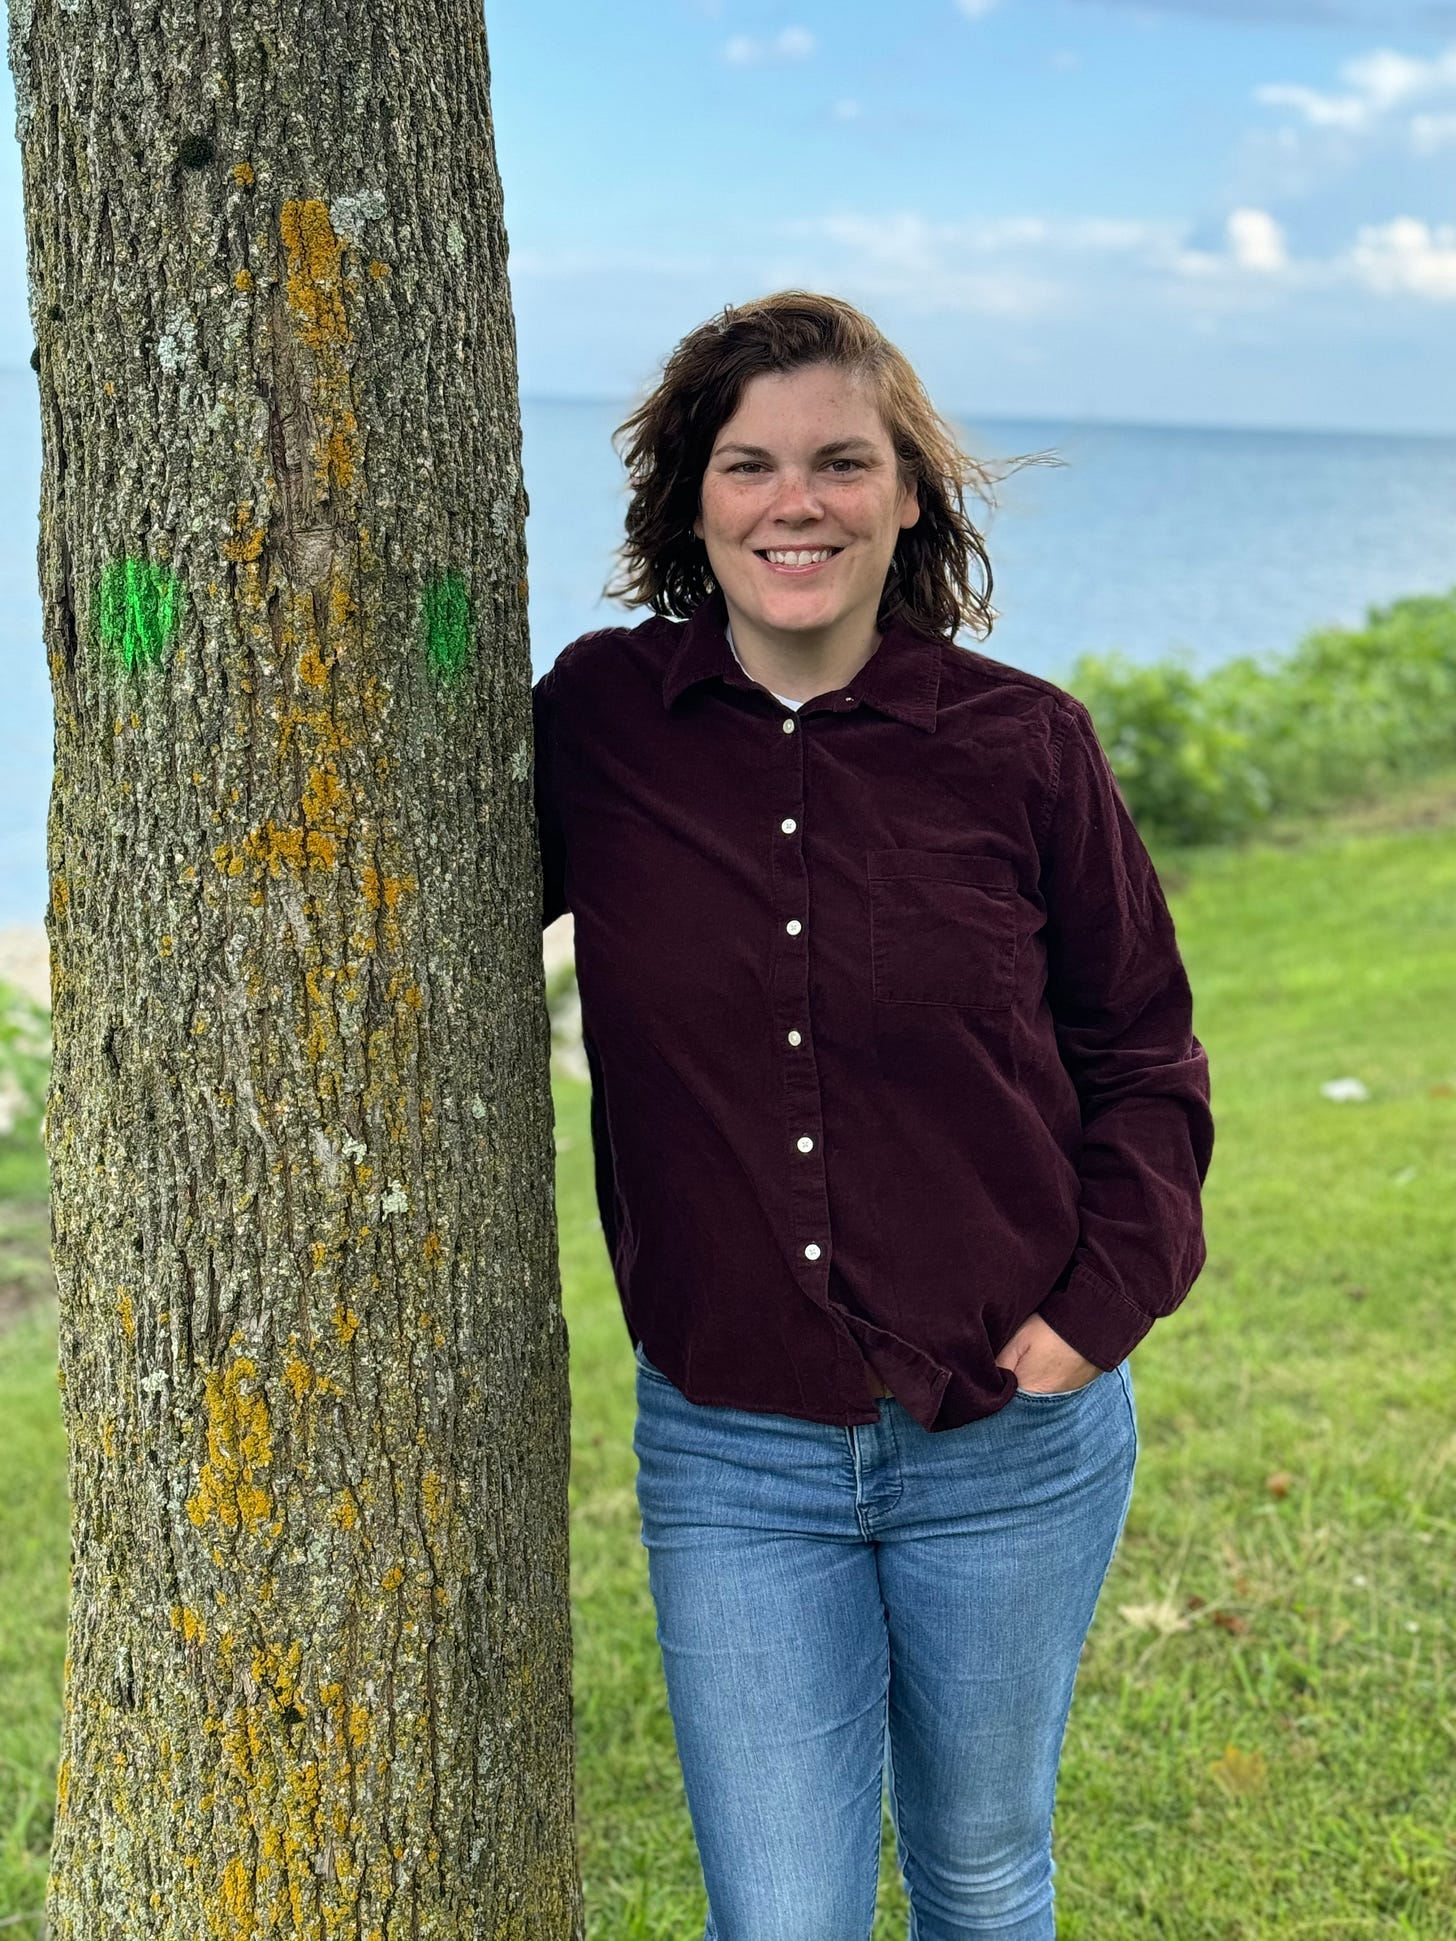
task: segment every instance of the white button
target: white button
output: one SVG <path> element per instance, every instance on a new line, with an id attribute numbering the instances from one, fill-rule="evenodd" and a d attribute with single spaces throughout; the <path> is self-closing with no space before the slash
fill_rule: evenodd
<path id="1" fill-rule="evenodd" d="M 786 733 L 790 733 L 794 732 L 795 726 L 795 721 L 790 718 L 786 718 L 782 723 L 782 731 Z"/>
<path id="2" fill-rule="evenodd" d="M 798 1046 L 801 1042 L 801 1034 L 796 1030 L 790 1030 L 787 1035 L 787 1041 L 792 1046 Z"/>
<path id="3" fill-rule="evenodd" d="M 797 824 L 794 818 L 791 817 L 783 819 L 780 826 L 783 833 L 792 833 L 797 829 Z"/>
<path id="4" fill-rule="evenodd" d="M 808 1153 L 813 1149 L 814 1142 L 812 1138 L 806 1135 L 799 1138 L 796 1143 L 798 1148 L 801 1152 Z"/>
<path id="5" fill-rule="evenodd" d="M 816 1243 L 809 1243 L 803 1250 L 806 1258 L 813 1260 L 817 1260 L 820 1256 L 821 1249 Z"/>
<path id="6" fill-rule="evenodd" d="M 792 935 L 796 935 L 800 934 L 802 927 L 800 920 L 794 919 L 787 922 L 785 927 L 788 934 Z"/>

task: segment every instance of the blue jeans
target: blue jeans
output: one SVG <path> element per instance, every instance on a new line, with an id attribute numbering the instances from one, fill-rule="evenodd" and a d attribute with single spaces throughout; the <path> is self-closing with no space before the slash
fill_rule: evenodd
<path id="1" fill-rule="evenodd" d="M 703 1941 L 868 1941 L 874 1917 L 885 1775 L 911 1915 L 910 1941 L 1055 1941 L 1052 1821 L 1056 1777 L 1079 1657 L 1130 1503 L 1138 1442 L 1132 1379 L 1126 1361 L 1073 1392 L 1016 1394 L 996 1415 L 932 1435 L 891 1398 L 881 1398 L 877 1423 L 845 1427 L 689 1401 L 637 1348 L 635 1441 L 638 1498 L 670 1711 L 710 1908 Z"/>

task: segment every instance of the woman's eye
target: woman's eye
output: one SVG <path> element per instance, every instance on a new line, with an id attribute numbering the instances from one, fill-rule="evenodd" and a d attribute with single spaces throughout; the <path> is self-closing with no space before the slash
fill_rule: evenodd
<path id="1" fill-rule="evenodd" d="M 761 462 L 757 461 L 738 461 L 727 468 L 729 472 L 738 472 L 763 469 Z M 841 458 L 830 462 L 832 468 L 836 466 L 848 466 L 853 469 L 863 469 L 862 461 L 846 458 Z"/>

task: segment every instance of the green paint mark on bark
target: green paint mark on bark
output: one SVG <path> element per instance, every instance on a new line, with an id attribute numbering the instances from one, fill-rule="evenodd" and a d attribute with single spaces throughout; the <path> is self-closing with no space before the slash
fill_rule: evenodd
<path id="1" fill-rule="evenodd" d="M 466 662 L 471 640 L 471 611 L 469 594 L 462 576 L 454 572 L 448 572 L 427 584 L 424 592 L 423 613 L 427 656 L 430 665 L 438 676 L 448 681 L 457 677 Z"/>
<path id="2" fill-rule="evenodd" d="M 128 672 L 143 663 L 157 661 L 176 629 L 180 586 L 172 572 L 147 560 L 128 558 L 108 562 L 101 573 L 96 606 L 96 632 L 103 648 L 117 666 Z"/>

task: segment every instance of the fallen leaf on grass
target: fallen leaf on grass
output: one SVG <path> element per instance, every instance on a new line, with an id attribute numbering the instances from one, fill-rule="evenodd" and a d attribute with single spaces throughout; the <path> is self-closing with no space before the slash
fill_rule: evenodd
<path id="1" fill-rule="evenodd" d="M 1218 1783 L 1229 1793 L 1235 1795 L 1250 1795 L 1263 1790 L 1267 1783 L 1267 1764 L 1263 1754 L 1256 1750 L 1247 1754 L 1230 1744 L 1220 1758 L 1210 1764 L 1208 1770 Z"/>
<path id="2" fill-rule="evenodd" d="M 1178 1610 L 1170 1598 L 1166 1597 L 1155 1603 L 1119 1606 L 1120 1615 L 1135 1628 L 1152 1630 L 1163 1636 L 1191 1629 L 1191 1621 Z"/>
<path id="3" fill-rule="evenodd" d="M 1278 1471 L 1267 1476 L 1265 1487 L 1270 1495 L 1282 1499 L 1288 1495 L 1292 1480 L 1290 1472 Z"/>
<path id="4" fill-rule="evenodd" d="M 1234 1635 L 1245 1635 L 1251 1629 L 1248 1621 L 1241 1616 L 1218 1608 L 1209 1613 L 1209 1618 L 1212 1623 Z"/>

